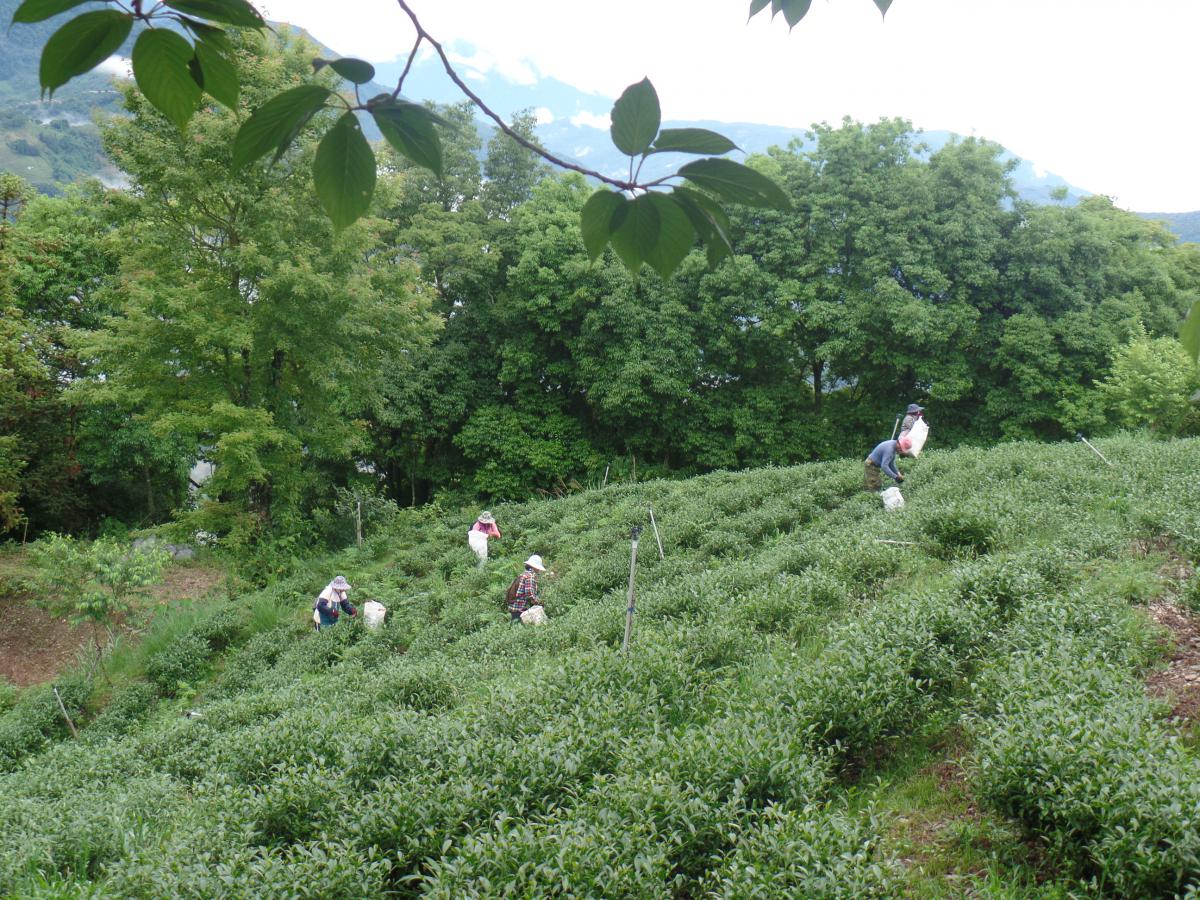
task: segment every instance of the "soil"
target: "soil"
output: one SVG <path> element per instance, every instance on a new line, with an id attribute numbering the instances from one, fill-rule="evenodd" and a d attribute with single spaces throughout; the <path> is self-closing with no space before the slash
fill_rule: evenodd
<path id="1" fill-rule="evenodd" d="M 1179 592 L 1195 575 L 1194 567 L 1168 545 L 1155 548 L 1165 550 L 1170 558 L 1157 572 L 1168 587 L 1163 595 L 1152 600 L 1147 605 L 1147 613 L 1154 621 L 1168 632 L 1170 639 L 1170 657 L 1166 668 L 1152 673 L 1147 679 L 1147 689 L 1152 696 L 1164 698 L 1172 704 L 1170 716 L 1184 724 L 1200 719 L 1200 618 L 1180 606 L 1177 601 Z"/>
<path id="2" fill-rule="evenodd" d="M 34 606 L 30 596 L 11 586 L 15 579 L 6 578 L 10 585 L 0 584 L 0 677 L 21 687 L 49 681 L 74 663 L 81 652 L 91 648 L 95 632 L 90 624 L 72 627 L 68 622 Z M 185 564 L 173 564 L 166 568 L 164 582 L 150 589 L 150 596 L 139 601 L 139 606 L 163 606 L 185 598 L 203 599 L 223 582 L 224 573 L 214 565 L 190 562 Z M 10 557 L 5 567 L 7 576 L 18 567 Z M 119 633 L 130 633 L 132 628 L 119 622 L 115 630 Z M 104 630 L 100 629 L 101 641 L 105 639 Z"/>
<path id="3" fill-rule="evenodd" d="M 1171 717 L 1187 722 L 1193 721 L 1200 717 L 1200 620 L 1165 598 L 1159 598 L 1148 604 L 1147 611 L 1153 620 L 1170 632 L 1172 644 L 1169 662 L 1166 668 L 1152 673 L 1147 680 L 1147 687 L 1152 695 L 1165 698 L 1172 704 Z"/>

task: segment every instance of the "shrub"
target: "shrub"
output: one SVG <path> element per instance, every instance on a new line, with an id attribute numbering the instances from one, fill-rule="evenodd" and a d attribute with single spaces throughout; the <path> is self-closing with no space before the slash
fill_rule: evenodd
<path id="1" fill-rule="evenodd" d="M 186 631 L 164 648 L 148 658 L 145 665 L 147 677 L 167 696 L 175 696 L 183 685 L 196 685 L 206 672 L 211 651 L 208 642 L 193 631 Z"/>
<path id="2" fill-rule="evenodd" d="M 118 736 L 128 733 L 149 716 L 156 708 L 158 697 L 154 686 L 143 682 L 133 682 L 118 690 L 113 696 L 104 710 L 88 727 L 88 734 L 107 736 Z"/>
<path id="3" fill-rule="evenodd" d="M 998 528 L 993 514 L 984 510 L 967 507 L 952 507 L 924 520 L 922 527 L 924 534 L 935 542 L 939 555 L 950 557 L 965 555 L 987 554 L 997 542 Z"/>

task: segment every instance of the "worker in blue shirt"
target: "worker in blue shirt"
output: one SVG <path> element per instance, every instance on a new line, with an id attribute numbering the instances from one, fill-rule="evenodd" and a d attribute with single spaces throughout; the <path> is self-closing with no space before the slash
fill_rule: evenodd
<path id="1" fill-rule="evenodd" d="M 864 489 L 868 491 L 878 491 L 882 488 L 881 473 L 885 473 L 898 483 L 904 482 L 904 476 L 898 469 L 895 462 L 897 456 L 908 456 L 911 449 L 911 440 L 904 434 L 897 440 L 886 440 L 878 444 L 871 452 L 865 461 L 864 480 Z"/>

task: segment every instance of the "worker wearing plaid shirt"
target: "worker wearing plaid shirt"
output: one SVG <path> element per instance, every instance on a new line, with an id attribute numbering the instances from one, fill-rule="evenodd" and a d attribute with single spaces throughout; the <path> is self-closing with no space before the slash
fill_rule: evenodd
<path id="1" fill-rule="evenodd" d="M 507 605 L 513 622 L 518 622 L 521 618 L 521 614 L 533 606 L 541 604 L 536 574 L 546 571 L 540 556 L 535 554 L 526 561 L 524 572 L 519 576 L 517 589 L 513 598 Z"/>

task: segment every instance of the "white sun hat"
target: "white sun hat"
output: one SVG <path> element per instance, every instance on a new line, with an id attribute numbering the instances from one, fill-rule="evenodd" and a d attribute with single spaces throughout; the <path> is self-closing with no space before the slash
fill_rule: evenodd
<path id="1" fill-rule="evenodd" d="M 545 569 L 542 559 L 539 554 L 532 555 L 526 560 L 525 565 L 533 568 L 544 573 Z"/>

